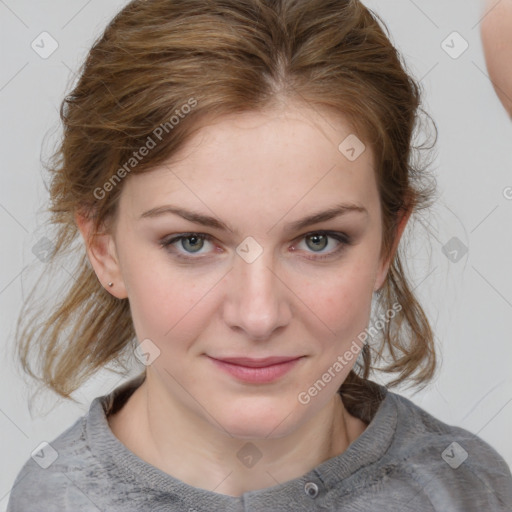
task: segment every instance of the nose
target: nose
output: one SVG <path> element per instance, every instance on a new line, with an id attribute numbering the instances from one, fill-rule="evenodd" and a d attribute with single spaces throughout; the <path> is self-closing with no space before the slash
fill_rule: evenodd
<path id="1" fill-rule="evenodd" d="M 237 255 L 235 259 L 234 267 L 227 277 L 229 279 L 224 310 L 224 318 L 226 322 L 232 329 L 243 330 L 248 338 L 256 340 L 262 340 L 269 339 L 274 331 L 288 324 L 291 316 L 289 291 L 273 262 L 273 255 L 264 250 L 258 258 L 250 263 Z"/>

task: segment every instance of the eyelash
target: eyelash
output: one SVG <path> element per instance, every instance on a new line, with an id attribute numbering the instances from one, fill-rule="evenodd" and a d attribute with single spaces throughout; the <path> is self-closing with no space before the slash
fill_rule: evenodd
<path id="1" fill-rule="evenodd" d="M 345 248 L 352 243 L 350 237 L 343 233 L 321 230 L 307 233 L 300 237 L 299 241 L 315 235 L 325 235 L 339 242 L 339 246 L 334 250 L 329 253 L 311 257 L 313 258 L 306 257 L 307 260 L 320 261 L 333 258 L 345 249 Z M 214 238 L 210 235 L 201 233 L 189 232 L 191 233 L 183 233 L 174 237 L 160 241 L 160 245 L 179 259 L 191 261 L 194 260 L 200 260 L 206 256 L 185 256 L 179 252 L 172 246 L 181 240 L 194 237 L 211 242 Z"/>

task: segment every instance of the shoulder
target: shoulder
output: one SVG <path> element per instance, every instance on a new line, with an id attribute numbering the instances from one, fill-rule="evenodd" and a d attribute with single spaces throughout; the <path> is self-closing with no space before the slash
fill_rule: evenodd
<path id="1" fill-rule="evenodd" d="M 87 414 L 79 418 L 66 430 L 53 440 L 40 446 L 36 453 L 32 453 L 19 472 L 11 489 L 7 512 L 29 512 L 33 510 L 49 512 L 59 512 L 79 510 L 85 512 L 106 509 L 127 511 L 129 506 L 138 506 L 125 498 L 133 488 L 135 493 L 140 490 L 130 466 L 135 456 L 124 447 L 111 431 L 107 418 L 108 414 L 116 410 L 144 380 L 145 374 L 140 375 L 119 386 L 108 394 L 94 398 Z M 119 472 L 126 467 L 126 472 Z"/>
<path id="2" fill-rule="evenodd" d="M 84 472 L 94 471 L 94 457 L 89 448 L 86 437 L 85 428 L 87 415 L 81 417 L 66 430 L 53 440 L 47 443 L 42 443 L 21 468 L 12 487 L 6 512 L 41 510 L 48 512 L 67 510 L 66 504 L 71 504 L 81 510 L 97 510 L 81 489 L 80 483 L 83 479 Z"/>
<path id="3" fill-rule="evenodd" d="M 442 422 L 408 399 L 398 394 L 388 391 L 389 397 L 396 405 L 397 415 L 396 429 L 393 441 L 386 455 L 389 462 L 388 470 L 407 479 L 411 479 L 428 494 L 436 510 L 455 509 L 452 505 L 465 503 L 467 507 L 460 510 L 477 510 L 479 506 L 489 510 L 512 510 L 512 475 L 506 462 L 493 447 L 476 435 L 465 429 Z"/>

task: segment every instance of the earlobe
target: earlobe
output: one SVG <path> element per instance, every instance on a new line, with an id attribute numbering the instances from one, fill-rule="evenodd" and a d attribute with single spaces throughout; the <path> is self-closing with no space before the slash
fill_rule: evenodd
<path id="1" fill-rule="evenodd" d="M 108 292 L 118 298 L 127 298 L 127 293 L 118 259 L 114 238 L 110 233 L 95 233 L 93 220 L 78 213 L 75 213 L 75 220 L 84 242 L 89 260 L 102 286 L 108 290 Z"/>

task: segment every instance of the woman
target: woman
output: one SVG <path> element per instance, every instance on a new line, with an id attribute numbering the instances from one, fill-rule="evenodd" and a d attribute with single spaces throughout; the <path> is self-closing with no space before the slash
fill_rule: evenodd
<path id="1" fill-rule="evenodd" d="M 487 67 L 495 90 L 498 97 L 512 119 L 512 0 L 487 0 L 484 2 L 485 8 L 481 25 L 481 33 Z"/>
<path id="2" fill-rule="evenodd" d="M 425 169 L 412 165 L 412 136 L 418 118 L 420 92 L 375 17 L 359 1 L 137 0 L 124 7 L 90 51 L 77 84 L 62 106 L 64 137 L 52 169 L 51 212 L 60 229 L 54 259 L 67 252 L 80 234 L 85 248 L 77 277 L 40 330 L 23 314 L 18 337 L 23 368 L 66 398 L 97 370 L 114 361 L 126 368 L 138 360 L 146 366 L 141 375 L 92 402 L 89 413 L 33 455 L 21 470 L 11 492 L 8 510 L 304 511 L 308 510 L 383 511 L 510 510 L 512 476 L 504 460 L 492 447 L 466 430 L 444 424 L 389 388 L 400 383 L 423 386 L 434 376 L 436 364 L 432 329 L 403 272 L 397 245 L 411 215 L 432 204 L 434 188 Z M 396 375 L 386 387 L 369 379 L 372 370 Z"/>

